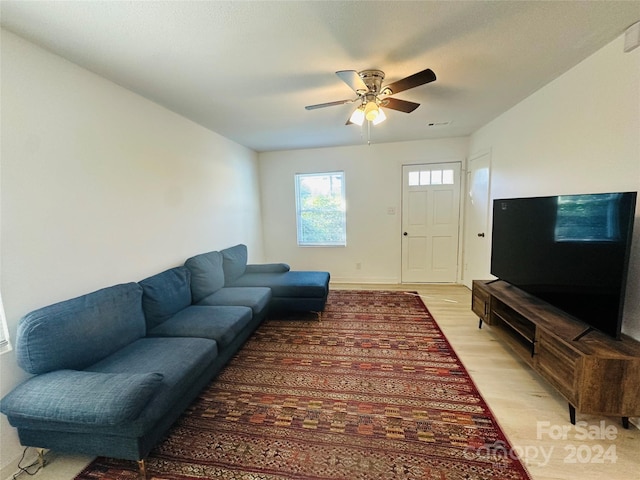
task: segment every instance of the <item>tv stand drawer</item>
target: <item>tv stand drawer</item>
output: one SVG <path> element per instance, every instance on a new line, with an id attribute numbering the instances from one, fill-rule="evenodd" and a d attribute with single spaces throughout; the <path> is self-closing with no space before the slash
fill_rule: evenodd
<path id="1" fill-rule="evenodd" d="M 472 311 L 484 322 L 489 323 L 490 321 L 489 315 L 490 305 L 490 296 L 488 292 L 482 287 L 482 282 L 473 281 L 472 296 Z"/>
<path id="2" fill-rule="evenodd" d="M 579 366 L 582 357 L 580 353 L 569 347 L 566 342 L 561 341 L 543 330 L 539 330 L 537 336 L 535 354 L 535 369 L 570 402 L 575 405 L 577 402 L 577 390 Z"/>

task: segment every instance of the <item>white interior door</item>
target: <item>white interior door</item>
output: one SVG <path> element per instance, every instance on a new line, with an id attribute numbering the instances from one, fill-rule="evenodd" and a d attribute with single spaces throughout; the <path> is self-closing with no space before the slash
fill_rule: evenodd
<path id="1" fill-rule="evenodd" d="M 486 152 L 470 158 L 469 162 L 465 211 L 464 259 L 463 272 L 463 283 L 471 288 L 473 279 L 489 279 L 490 263 L 489 194 L 490 190 L 490 153 Z"/>
<path id="2" fill-rule="evenodd" d="M 406 283 L 455 283 L 457 277 L 460 201 L 460 163 L 455 163 L 438 164 L 408 165 L 403 167 L 402 238 L 402 281 Z"/>

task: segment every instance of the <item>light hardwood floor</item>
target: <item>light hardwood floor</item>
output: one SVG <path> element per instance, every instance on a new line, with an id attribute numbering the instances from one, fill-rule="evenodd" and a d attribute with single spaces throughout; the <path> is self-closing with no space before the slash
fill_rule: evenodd
<path id="1" fill-rule="evenodd" d="M 512 354 L 509 349 L 494 337 L 489 326 L 478 329 L 478 318 L 470 311 L 471 293 L 466 287 L 458 285 L 405 284 L 401 285 L 332 284 L 331 289 L 381 289 L 415 291 L 419 294 L 438 323 L 494 414 L 507 437 L 529 471 L 533 480 L 640 480 L 640 432 L 637 418 L 632 418 L 629 430 L 621 428 L 620 419 L 582 415 L 578 414 L 576 427 L 569 424 L 567 402 L 540 377 Z M 91 459 L 86 457 L 58 455 L 52 452 L 48 454 L 48 465 L 35 477 L 40 479 L 71 480 Z"/>

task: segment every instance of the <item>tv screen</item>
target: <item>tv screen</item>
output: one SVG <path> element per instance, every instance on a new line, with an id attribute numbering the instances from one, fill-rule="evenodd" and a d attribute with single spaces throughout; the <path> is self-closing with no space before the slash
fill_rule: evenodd
<path id="1" fill-rule="evenodd" d="M 636 202 L 636 192 L 552 196 L 528 198 L 496 199 L 493 204 L 493 225 L 491 259 L 491 274 L 555 306 L 600 331 L 615 338 L 620 338 L 620 332 Z"/>

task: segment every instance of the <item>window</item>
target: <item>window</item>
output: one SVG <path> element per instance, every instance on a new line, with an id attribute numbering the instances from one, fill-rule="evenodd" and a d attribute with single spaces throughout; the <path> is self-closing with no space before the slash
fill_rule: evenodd
<path id="1" fill-rule="evenodd" d="M 297 232 L 298 245 L 305 246 L 346 246 L 346 227 L 344 181 L 344 172 L 328 172 L 330 173 L 295 174 L 296 190 Z"/>
<path id="2" fill-rule="evenodd" d="M 8 339 L 8 332 L 1 294 L 0 297 L 0 353 L 11 349 Z"/>
<path id="3" fill-rule="evenodd" d="M 409 172 L 409 186 L 441 185 L 450 185 L 454 184 L 454 170 L 433 170 L 413 171 Z"/>

